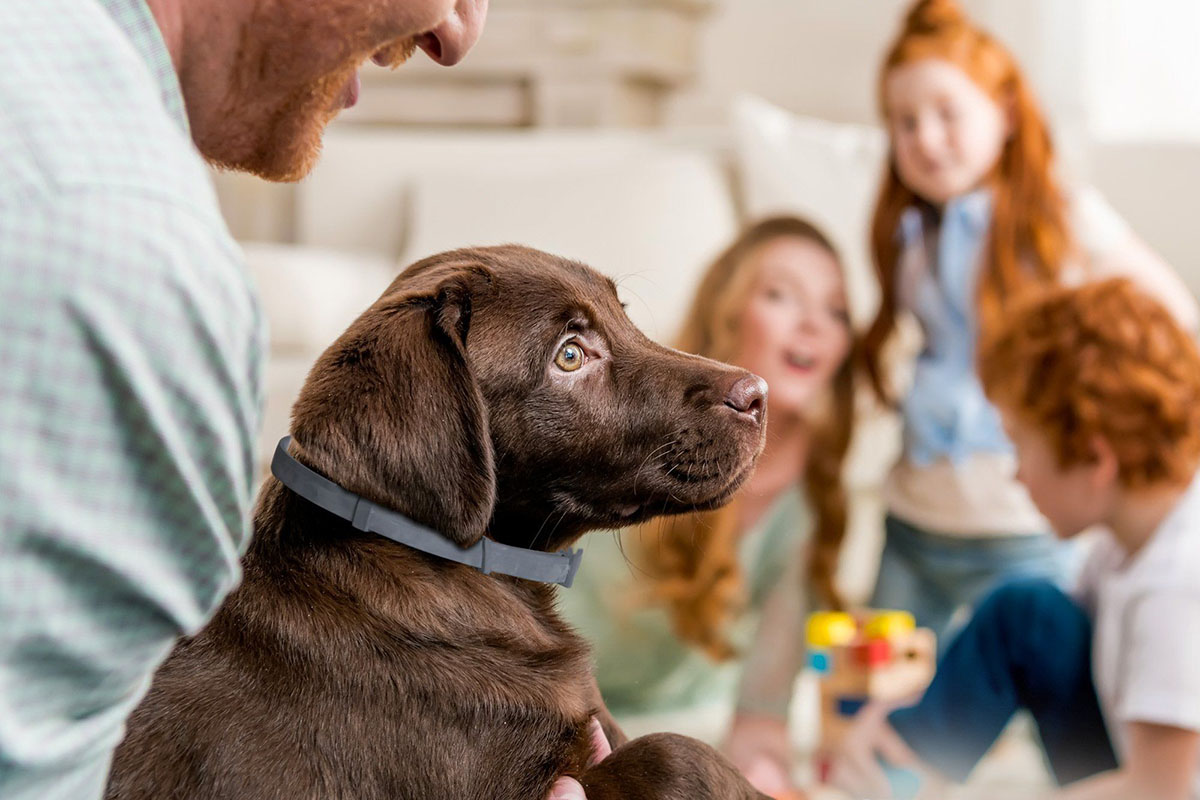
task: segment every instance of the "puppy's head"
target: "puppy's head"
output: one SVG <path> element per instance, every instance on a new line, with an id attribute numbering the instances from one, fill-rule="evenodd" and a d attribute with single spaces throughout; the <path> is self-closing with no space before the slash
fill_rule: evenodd
<path id="1" fill-rule="evenodd" d="M 726 502 L 749 474 L 764 441 L 766 384 L 745 371 L 665 348 L 648 340 L 627 318 L 611 281 L 582 265 L 526 248 L 511 246 L 449 252 L 421 261 L 405 271 L 317 362 L 293 411 L 296 456 L 350 490 L 403 513 L 467 546 L 485 533 L 510 544 L 556 550 L 589 529 L 622 525 L 659 515 L 710 508 Z"/>

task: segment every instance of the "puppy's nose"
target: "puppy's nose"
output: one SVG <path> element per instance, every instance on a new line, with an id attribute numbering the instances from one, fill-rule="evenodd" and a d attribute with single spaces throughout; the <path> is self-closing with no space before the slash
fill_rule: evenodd
<path id="1" fill-rule="evenodd" d="M 748 374 L 733 383 L 727 392 L 724 403 L 739 412 L 750 415 L 757 422 L 761 422 L 766 405 L 767 385 L 764 379 L 756 375 Z"/>

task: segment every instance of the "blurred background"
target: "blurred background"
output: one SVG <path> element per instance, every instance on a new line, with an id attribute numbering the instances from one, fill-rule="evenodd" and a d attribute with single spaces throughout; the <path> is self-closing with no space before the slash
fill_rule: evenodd
<path id="1" fill-rule="evenodd" d="M 899 0 L 493 0 L 486 34 L 465 63 L 449 71 L 419 58 L 392 74 L 377 69 L 364 76 L 368 87 L 358 107 L 345 116 L 339 127 L 421 126 L 429 130 L 636 129 L 723 131 L 729 122 L 730 105 L 740 94 L 754 95 L 793 113 L 836 123 L 876 123 L 876 71 L 882 52 L 908 3 Z M 1024 65 L 1056 130 L 1065 165 L 1099 185 L 1121 212 L 1197 286 L 1200 272 L 1184 264 L 1200 244 L 1200 232 L 1179 209 L 1200 172 L 1200 101 L 1200 50 L 1194 45 L 1200 26 L 1200 4 L 1185 0 L 964 0 L 963 6 L 1004 41 Z M 278 202 L 231 208 L 238 233 L 248 239 L 301 240 L 281 191 Z"/>
<path id="2" fill-rule="evenodd" d="M 330 128 L 319 168 L 299 185 L 274 185 L 231 173 L 216 176 L 222 205 L 260 283 L 273 330 L 263 457 L 286 428 L 288 410 L 312 361 L 406 264 L 444 248 L 516 241 L 582 260 L 616 277 L 635 321 L 659 340 L 670 341 L 702 269 L 745 220 L 776 211 L 800 212 L 827 229 L 846 257 L 854 318 L 865 325 L 876 296 L 864 241 L 885 147 L 876 112 L 877 68 L 908 4 L 905 0 L 493 0 L 487 28 L 478 48 L 456 69 L 441 69 L 419 55 L 394 73 L 367 64 L 361 101 Z M 1182 0 L 963 0 L 963 6 L 1017 53 L 1054 127 L 1064 179 L 1092 182 L 1143 237 L 1172 263 L 1193 289 L 1200 288 L 1200 226 L 1192 218 L 1193 197 L 1200 183 L 1200 64 L 1200 3 Z M 848 477 L 859 499 L 843 582 L 850 597 L 863 597 L 872 583 L 879 521 L 871 499 L 897 447 L 895 421 L 873 412 L 861 427 Z"/>
<path id="3" fill-rule="evenodd" d="M 827 229 L 846 257 L 854 320 L 862 326 L 871 318 L 875 294 L 865 243 L 868 219 L 886 151 L 876 112 L 877 67 L 909 4 L 906 0 L 493 0 L 483 40 L 461 66 L 443 70 L 419 56 L 393 73 L 367 65 L 361 102 L 330 128 L 319 168 L 300 184 L 279 186 L 232 174 L 216 176 L 222 205 L 260 285 L 273 331 L 262 460 L 287 428 L 289 408 L 313 360 L 404 266 L 430 253 L 457 246 L 520 242 L 582 260 L 616 277 L 635 321 L 659 340 L 670 341 L 701 271 L 746 220 L 779 210 L 804 214 Z M 1192 219 L 1200 178 L 1200 4 L 1192 0 L 962 0 L 963 7 L 1017 53 L 1054 128 L 1064 180 L 1094 183 L 1131 225 L 1179 271 L 1193 291 L 1200 287 L 1200 225 Z M 872 587 L 881 538 L 880 483 L 898 448 L 898 425 L 888 415 L 866 407 L 846 476 L 852 490 L 852 527 L 840 575 L 847 597 L 862 601 Z M 1001 759 L 999 775 L 1039 775 L 1035 756 L 1025 752 L 1025 770 Z"/>

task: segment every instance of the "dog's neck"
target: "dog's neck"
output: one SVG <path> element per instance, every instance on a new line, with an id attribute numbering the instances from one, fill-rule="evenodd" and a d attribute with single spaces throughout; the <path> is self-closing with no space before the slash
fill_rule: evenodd
<path id="1" fill-rule="evenodd" d="M 501 543 L 516 547 L 549 552 L 560 551 L 574 544 L 589 528 L 584 524 L 567 520 L 558 511 L 538 512 L 508 509 L 501 503 L 496 509 L 488 528 L 489 537 Z"/>
<path id="2" fill-rule="evenodd" d="M 418 557 L 464 564 L 487 574 L 505 575 L 537 583 L 559 583 L 569 586 L 579 565 L 579 553 L 553 552 L 567 536 L 578 537 L 571 531 L 558 531 L 553 538 L 543 537 L 540 543 L 518 533 L 501 540 L 490 535 L 473 547 L 464 550 L 436 531 L 417 525 L 399 513 L 366 503 L 365 507 L 374 509 L 368 514 L 360 514 L 365 505 L 352 494 L 345 493 L 334 498 L 339 490 L 325 479 L 311 474 L 307 477 L 321 482 L 325 492 L 317 491 L 289 469 L 282 443 L 272 467 L 275 477 L 264 490 L 255 521 L 255 537 L 249 557 L 259 562 L 275 561 L 283 557 L 333 569 L 350 553 L 370 554 L 383 559 Z"/>

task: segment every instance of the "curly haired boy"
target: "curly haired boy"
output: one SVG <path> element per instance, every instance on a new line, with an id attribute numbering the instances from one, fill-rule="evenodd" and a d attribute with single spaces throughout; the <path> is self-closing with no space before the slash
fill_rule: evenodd
<path id="1" fill-rule="evenodd" d="M 1068 800 L 1182 800 L 1200 798 L 1200 480 L 1200 350 L 1169 313 L 1128 281 L 1119 279 L 1041 293 L 1015 308 L 980 346 L 979 372 L 988 397 L 998 407 L 1017 454 L 1018 476 L 1059 537 L 1070 540 L 1089 528 L 1101 527 L 1075 590 L 1069 595 L 1051 583 L 1031 580 L 1003 585 L 987 597 L 945 654 L 932 685 L 915 705 L 904 708 L 867 707 L 858 719 L 834 774 L 842 785 L 877 797 L 888 795 L 876 757 L 962 781 L 1020 708 L 1031 712 L 1055 780 L 1064 787 L 1046 796 Z"/>

